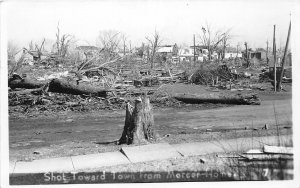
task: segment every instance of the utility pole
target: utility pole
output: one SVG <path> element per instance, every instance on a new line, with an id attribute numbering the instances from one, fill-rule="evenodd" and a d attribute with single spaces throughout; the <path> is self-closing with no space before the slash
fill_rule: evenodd
<path id="1" fill-rule="evenodd" d="M 237 44 L 237 47 L 236 58 L 238 57 L 239 48 L 239 44 Z"/>
<path id="2" fill-rule="evenodd" d="M 195 47 L 196 49 L 195 44 L 195 34 L 193 35 L 194 49 L 194 67 L 196 64 L 196 50 Z"/>
<path id="3" fill-rule="evenodd" d="M 266 41 L 267 45 L 266 55 L 267 65 L 269 65 L 268 51 L 269 47 L 268 49 L 268 39 L 267 42 Z"/>
<path id="4" fill-rule="evenodd" d="M 286 59 L 288 46 L 289 44 L 290 35 L 291 31 L 291 21 L 290 21 L 288 33 L 286 44 L 285 48 L 284 53 L 281 64 L 281 71 L 279 80 L 278 85 L 278 89 L 281 90 L 281 85 L 284 71 L 284 67 Z"/>
<path id="5" fill-rule="evenodd" d="M 248 53 L 248 47 L 247 42 L 244 43 L 246 50 L 246 55 L 247 67 L 249 67 Z"/>
<path id="6" fill-rule="evenodd" d="M 274 62 L 274 90 L 276 93 L 276 86 L 277 88 L 276 81 L 276 64 L 277 60 L 276 55 L 276 41 L 275 37 L 276 25 L 274 25 L 273 41 L 273 48 Z"/>
<path id="7" fill-rule="evenodd" d="M 124 50 L 123 48 L 124 52 L 123 50 L 124 57 L 126 54 L 126 49 L 125 38 L 123 41 L 123 46 Z"/>
<path id="8" fill-rule="evenodd" d="M 223 51 L 222 60 L 224 60 L 225 56 L 226 44 L 226 40 L 224 36 L 223 43 Z"/>

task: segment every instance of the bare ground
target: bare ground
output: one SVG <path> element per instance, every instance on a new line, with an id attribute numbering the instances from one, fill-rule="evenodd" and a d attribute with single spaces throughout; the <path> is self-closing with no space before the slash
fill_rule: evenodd
<path id="1" fill-rule="evenodd" d="M 172 144 L 176 143 L 195 142 L 243 137 L 277 135 L 277 125 L 279 129 L 279 134 L 292 134 L 292 107 L 291 92 L 283 92 L 275 94 L 271 92 L 262 92 L 258 94 L 262 100 L 262 105 L 228 105 L 216 104 L 186 105 L 180 108 L 155 108 L 154 113 L 156 126 L 156 130 L 163 139 L 162 141 Z M 113 111 L 103 111 L 105 110 L 86 113 L 77 113 L 68 111 L 55 114 L 43 115 L 35 117 L 31 117 L 11 116 L 9 126 L 10 160 L 28 160 L 44 158 L 77 155 L 118 150 L 122 147 L 109 142 L 119 139 L 123 129 L 125 112 L 121 110 Z M 269 130 L 262 129 L 268 123 Z M 195 85 L 191 90 L 196 92 Z M 186 91 L 186 85 L 181 87 Z M 176 86 L 177 91 L 180 87 Z"/>
<path id="2" fill-rule="evenodd" d="M 257 91 L 262 101 L 261 105 L 250 106 L 248 105 L 230 105 L 214 104 L 186 105 L 179 108 L 163 108 L 155 107 L 154 114 L 157 131 L 162 139 L 156 142 L 167 142 L 171 144 L 193 142 L 200 142 L 244 137 L 280 135 L 293 135 L 292 122 L 292 105 L 291 86 L 286 86 L 287 91 L 274 94 L 271 90 L 263 91 Z M 77 113 L 68 111 L 55 114 L 46 114 L 35 116 L 10 116 L 9 132 L 10 154 L 10 160 L 29 160 L 45 158 L 87 154 L 120 150 L 121 147 L 127 147 L 127 145 L 118 146 L 111 142 L 120 138 L 123 129 L 125 112 L 121 110 L 117 110 L 103 111 L 105 110 L 86 113 Z M 257 179 L 257 177 L 248 176 L 246 172 L 249 164 L 240 162 L 233 158 L 219 158 L 216 153 L 210 155 L 187 157 L 166 160 L 91 169 L 87 169 L 86 172 L 103 171 L 111 172 L 174 171 L 181 171 L 186 170 L 193 171 L 210 170 L 217 169 L 235 176 L 239 174 L 238 180 L 242 180 L 243 176 L 247 180 Z M 286 170 L 285 175 L 282 179 L 290 179 L 294 176 L 288 171 L 294 167 L 289 160 Z M 270 177 L 263 177 L 266 179 L 278 179 L 279 175 Z M 280 163 L 270 161 L 268 165 L 275 166 Z M 260 171 L 266 168 L 260 166 L 256 170 Z M 232 163 L 241 165 L 243 166 L 232 167 Z M 263 129 L 265 124 L 268 124 L 268 129 Z M 194 85 L 191 91 L 197 92 Z M 181 89 L 186 91 L 185 85 Z M 178 84 L 176 87 L 178 91 Z"/>

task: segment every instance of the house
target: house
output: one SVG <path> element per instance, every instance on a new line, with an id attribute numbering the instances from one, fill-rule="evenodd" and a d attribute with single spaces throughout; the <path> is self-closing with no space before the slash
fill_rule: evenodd
<path id="1" fill-rule="evenodd" d="M 179 60 L 180 62 L 185 61 L 190 62 L 194 56 L 194 54 L 193 49 L 189 48 L 181 48 L 183 49 L 179 49 L 179 54 L 178 52 Z"/>
<path id="2" fill-rule="evenodd" d="M 99 48 L 94 46 L 77 46 L 75 49 L 75 50 L 79 55 L 80 59 L 89 59 L 93 57 L 95 53 L 97 53 L 99 50 Z"/>
<path id="3" fill-rule="evenodd" d="M 43 60 L 49 56 L 49 53 L 47 51 L 43 51 L 39 52 L 34 50 L 28 50 L 25 48 L 24 48 L 21 50 L 15 55 L 14 60 L 17 61 L 19 61 L 23 56 L 23 63 L 26 64 L 33 65 L 33 62 L 41 60 Z"/>
<path id="4" fill-rule="evenodd" d="M 33 61 L 33 56 L 26 52 L 28 51 L 25 49 L 23 49 L 19 51 L 15 54 L 14 58 L 14 62 L 15 60 L 16 62 L 20 60 L 23 55 L 24 60 L 25 59 L 29 59 L 27 60 Z"/>
<path id="5" fill-rule="evenodd" d="M 177 56 L 178 54 L 178 47 L 176 43 L 173 45 L 167 45 L 159 46 L 157 52 L 157 53 L 167 56 Z"/>
<path id="6" fill-rule="evenodd" d="M 242 53 L 232 52 L 225 52 L 225 54 L 224 59 L 239 58 L 243 57 L 242 56 Z"/>
<path id="7" fill-rule="evenodd" d="M 224 57 L 224 59 L 238 58 L 242 58 L 242 53 L 240 52 L 227 51 L 229 52 L 225 52 Z"/>
<path id="8" fill-rule="evenodd" d="M 190 48 L 194 50 L 194 46 L 195 48 L 196 55 L 197 54 L 208 54 L 208 50 L 207 46 L 201 45 L 197 45 L 193 46 L 190 46 Z"/>
<path id="9" fill-rule="evenodd" d="M 267 52 L 265 50 L 261 49 L 260 49 L 253 51 L 251 50 L 252 49 L 248 50 L 248 57 L 249 59 L 253 59 L 255 58 L 259 60 L 266 60 L 267 58 Z M 244 51 L 244 56 L 246 55 Z"/>
<path id="10" fill-rule="evenodd" d="M 179 54 L 178 52 L 179 60 L 180 62 L 185 61 L 190 62 L 194 60 L 194 49 L 189 47 L 185 47 L 187 48 L 183 48 L 179 49 Z M 201 53 L 197 54 L 196 52 L 195 56 L 197 61 L 203 61 L 203 59 L 205 56 Z"/>
<path id="11" fill-rule="evenodd" d="M 178 47 L 176 43 L 173 45 L 167 45 L 159 46 L 157 52 L 158 56 L 159 54 L 163 59 L 163 61 L 170 60 L 173 62 L 176 62 L 178 58 L 177 59 L 178 53 Z"/>
<path id="12" fill-rule="evenodd" d="M 208 59 L 209 54 L 208 49 L 208 47 L 203 45 L 196 45 L 194 49 L 194 46 L 190 46 L 191 49 L 196 51 L 195 52 L 195 53 L 198 58 L 197 59 L 197 60 L 202 61 L 205 59 Z M 212 59 L 216 59 L 218 58 L 220 54 L 215 51 L 213 51 L 210 55 Z"/>

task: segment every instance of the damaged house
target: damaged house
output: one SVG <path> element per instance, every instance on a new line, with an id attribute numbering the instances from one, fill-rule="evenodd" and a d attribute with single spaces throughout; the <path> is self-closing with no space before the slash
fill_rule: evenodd
<path id="1" fill-rule="evenodd" d="M 194 47 L 195 46 L 185 47 L 179 50 L 179 57 L 180 61 L 185 61 L 190 62 L 194 60 L 194 49 L 195 51 L 195 55 L 196 61 L 198 61 L 203 62 L 206 57 L 207 59 L 208 55 L 208 51 L 206 47 L 198 45 Z"/>
<path id="2" fill-rule="evenodd" d="M 178 50 L 179 52 L 178 47 L 176 43 L 173 45 L 166 45 L 160 46 L 157 52 L 162 58 L 163 61 L 171 60 L 169 61 L 173 62 L 178 62 Z"/>
<path id="3" fill-rule="evenodd" d="M 20 50 L 15 56 L 15 61 L 17 61 L 23 57 L 23 64 L 27 64 L 32 65 L 37 61 L 41 61 L 45 59 L 49 56 L 49 53 L 46 51 L 42 51 L 28 50 L 25 48 L 22 49 L 24 50 Z"/>
<path id="4" fill-rule="evenodd" d="M 224 54 L 224 59 L 229 59 L 238 58 L 242 58 L 243 56 L 242 52 L 239 52 L 237 48 L 229 47 L 227 47 Z M 223 55 L 221 52 L 220 56 L 220 58 L 222 54 Z"/>

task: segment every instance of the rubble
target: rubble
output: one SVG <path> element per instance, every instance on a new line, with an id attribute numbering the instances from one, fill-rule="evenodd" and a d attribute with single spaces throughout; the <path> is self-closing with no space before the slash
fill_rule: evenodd
<path id="1" fill-rule="evenodd" d="M 23 72 L 23 68 L 30 65 L 21 65 L 22 57 L 10 71 L 8 82 L 9 90 L 9 106 L 20 106 L 20 110 L 25 112 L 35 107 L 42 111 L 57 111 L 61 110 L 84 111 L 104 109 L 125 109 L 126 102 L 133 101 L 138 97 L 142 95 L 148 95 L 151 103 L 155 107 L 180 107 L 193 101 L 192 103 L 214 103 L 237 104 L 259 104 L 260 100 L 255 92 L 251 92 L 251 90 L 265 91 L 265 87 L 257 84 L 269 81 L 267 68 L 262 74 L 256 74 L 250 73 L 251 69 L 242 69 L 242 62 L 233 63 L 227 60 L 222 63 L 208 62 L 204 63 L 196 69 L 195 67 L 188 67 L 182 64 L 162 64 L 153 69 L 143 60 L 131 55 L 104 60 L 102 56 L 96 53 L 94 56 L 78 64 L 54 64 L 51 62 L 70 62 L 71 60 L 50 54 L 40 62 L 36 62 L 31 66 L 32 72 Z M 175 84 L 181 83 L 187 85 L 192 85 L 196 84 L 208 88 L 196 95 L 192 95 L 172 92 L 172 95 L 161 90 L 162 86 Z"/>

